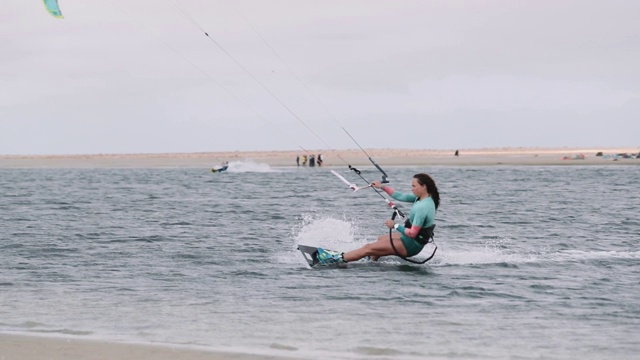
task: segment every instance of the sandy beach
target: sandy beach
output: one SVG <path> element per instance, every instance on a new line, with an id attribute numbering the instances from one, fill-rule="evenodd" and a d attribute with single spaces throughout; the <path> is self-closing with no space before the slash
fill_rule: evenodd
<path id="1" fill-rule="evenodd" d="M 640 159 L 619 159 L 615 160 L 611 157 L 616 154 L 638 154 L 640 151 L 640 147 L 590 148 L 509 148 L 459 149 L 459 156 L 454 156 L 455 150 L 381 149 L 365 149 L 368 155 L 381 165 L 393 166 L 430 165 L 463 166 L 518 165 L 590 165 L 621 164 L 636 165 L 640 164 Z M 97 154 L 75 155 L 0 155 L 0 168 L 150 168 L 175 167 L 208 168 L 226 161 L 252 161 L 278 167 L 296 166 L 296 157 L 304 155 L 301 151 L 229 151 L 224 152 L 174 153 L 142 154 Z M 359 148 L 350 150 L 311 151 L 312 154 L 322 154 L 325 166 L 343 166 L 348 163 L 354 166 L 371 165 L 367 157 Z M 596 156 L 597 152 L 602 152 L 604 156 Z"/>
<path id="2" fill-rule="evenodd" d="M 55 360 L 68 360 L 72 359 L 91 360 L 109 360 L 120 359 L 143 360 L 147 359 L 160 360 L 172 360 L 176 359 L 187 360 L 291 360 L 296 358 L 288 357 L 228 352 L 218 352 L 202 350 L 179 346 L 124 343 L 72 338 L 16 335 L 12 334 L 0 334 L 0 360 L 38 360 L 42 359 Z"/>

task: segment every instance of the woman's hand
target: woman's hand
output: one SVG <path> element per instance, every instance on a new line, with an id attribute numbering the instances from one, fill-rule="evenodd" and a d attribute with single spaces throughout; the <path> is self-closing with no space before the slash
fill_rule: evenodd
<path id="1" fill-rule="evenodd" d="M 390 220 L 385 221 L 385 225 L 390 229 L 394 227 L 394 221 L 389 219 Z"/>
<path id="2" fill-rule="evenodd" d="M 382 183 L 379 181 L 375 181 L 371 183 L 371 186 L 375 188 L 381 189 L 382 187 Z"/>

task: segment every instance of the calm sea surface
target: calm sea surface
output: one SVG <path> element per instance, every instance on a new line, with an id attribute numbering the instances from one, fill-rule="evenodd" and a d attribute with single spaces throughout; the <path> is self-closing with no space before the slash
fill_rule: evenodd
<path id="1" fill-rule="evenodd" d="M 426 265 L 411 265 L 397 258 L 355 264 L 346 269 L 310 270 L 296 248 L 297 244 L 323 246 L 337 250 L 352 250 L 388 231 L 382 222 L 392 215 L 384 201 L 369 188 L 353 193 L 325 168 L 278 169 L 259 164 L 237 162 L 226 173 L 214 174 L 205 169 L 0 169 L 0 331 L 46 334 L 141 342 L 165 343 L 305 358 L 380 359 L 636 359 L 640 350 L 640 166 L 490 167 L 386 167 L 395 188 L 407 192 L 413 173 L 427 171 L 438 181 L 442 199 L 436 230 L 437 255 Z M 380 174 L 368 167 L 362 174 L 373 182 Z M 335 168 L 356 183 L 359 179 L 343 168 Z M 411 204 L 398 204 L 407 214 Z"/>

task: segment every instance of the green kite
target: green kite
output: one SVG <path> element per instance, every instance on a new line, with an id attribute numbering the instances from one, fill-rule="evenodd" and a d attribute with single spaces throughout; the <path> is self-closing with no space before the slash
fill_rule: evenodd
<path id="1" fill-rule="evenodd" d="M 57 0 L 43 0 L 43 1 L 48 12 L 53 16 L 57 18 L 63 18 L 63 16 L 59 7 L 58 2 Z"/>

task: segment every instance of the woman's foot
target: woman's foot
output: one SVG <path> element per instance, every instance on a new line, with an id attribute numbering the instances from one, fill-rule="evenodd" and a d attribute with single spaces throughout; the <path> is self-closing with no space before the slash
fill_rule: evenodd
<path id="1" fill-rule="evenodd" d="M 320 265 L 328 265 L 336 263 L 344 263 L 345 261 L 343 257 L 343 253 L 339 253 L 329 250 L 325 250 L 321 248 L 317 248 L 316 252 L 318 261 Z"/>

